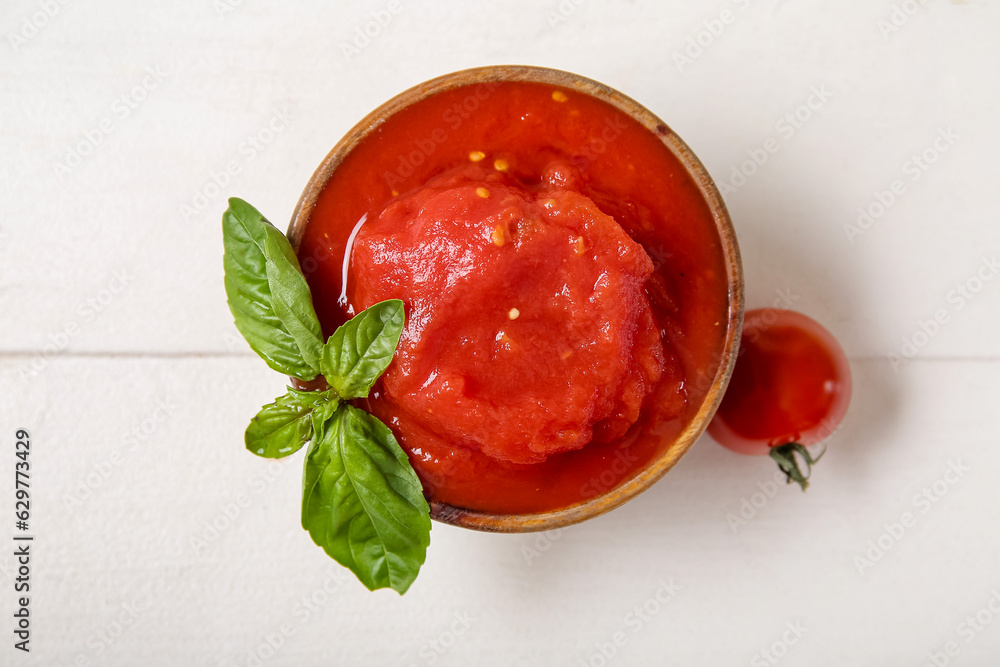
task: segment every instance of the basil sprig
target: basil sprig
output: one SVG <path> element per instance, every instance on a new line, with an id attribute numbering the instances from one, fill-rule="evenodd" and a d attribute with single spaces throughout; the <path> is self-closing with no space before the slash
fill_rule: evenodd
<path id="1" fill-rule="evenodd" d="M 223 217 L 225 288 L 235 325 L 253 349 L 272 369 L 307 382 L 323 374 L 329 389 L 306 392 L 289 387 L 287 393 L 261 409 L 245 431 L 245 448 L 264 458 L 283 458 L 306 446 L 301 523 L 315 543 L 339 563 L 352 570 L 368 589 L 391 588 L 401 594 L 409 589 L 425 560 L 431 526 L 428 507 L 418 478 L 390 429 L 374 416 L 348 403 L 352 399 L 365 398 L 392 360 L 405 320 L 403 301 L 389 300 L 371 306 L 338 328 L 324 344 L 307 283 L 286 237 L 244 200 L 232 198 Z"/>

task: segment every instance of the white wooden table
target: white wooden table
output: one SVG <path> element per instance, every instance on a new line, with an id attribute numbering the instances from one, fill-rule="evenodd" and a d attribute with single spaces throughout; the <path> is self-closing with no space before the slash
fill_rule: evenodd
<path id="1" fill-rule="evenodd" d="M 987 2 L 820 0 L 449 2 L 268 3 L 263 0 L 189 0 L 172 4 L 7 0 L 0 12 L 0 314 L 0 664 L 7 665 L 755 665 L 995 665 L 1000 657 L 1000 334 L 999 227 L 996 200 L 1000 150 L 1000 5 Z M 309 175 L 336 140 L 362 115 L 400 90 L 441 73 L 476 65 L 514 62 L 569 69 L 616 86 L 657 112 L 692 146 L 725 189 L 744 255 L 749 307 L 767 306 L 783 296 L 832 329 L 849 353 L 855 377 L 854 403 L 808 493 L 772 484 L 772 461 L 734 455 L 704 438 L 657 487 L 605 517 L 550 535 L 487 535 L 435 524 L 427 565 L 409 594 L 369 593 L 317 549 L 298 525 L 301 460 L 269 464 L 244 453 L 240 436 L 250 415 L 282 389 L 282 382 L 238 340 L 223 298 L 220 219 L 227 195 L 243 195 L 276 221 L 286 221 Z M 32 435 L 31 654 L 14 650 L 14 433 L 22 427 Z"/>

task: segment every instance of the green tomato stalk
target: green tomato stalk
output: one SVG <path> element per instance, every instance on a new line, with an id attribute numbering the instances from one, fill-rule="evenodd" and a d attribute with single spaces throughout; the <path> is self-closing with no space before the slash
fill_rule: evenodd
<path id="1" fill-rule="evenodd" d="M 811 468 L 825 455 L 825 447 L 815 459 L 805 446 L 797 442 L 793 442 L 772 447 L 769 451 L 769 456 L 776 461 L 779 467 L 785 475 L 788 483 L 796 482 L 805 491 L 809 485 L 808 480 L 811 474 Z M 803 471 L 795 454 L 799 454 L 805 463 L 805 470 Z"/>

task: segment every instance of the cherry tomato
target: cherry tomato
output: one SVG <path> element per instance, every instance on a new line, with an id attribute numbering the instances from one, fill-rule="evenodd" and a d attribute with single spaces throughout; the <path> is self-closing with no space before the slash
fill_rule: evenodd
<path id="1" fill-rule="evenodd" d="M 805 490 L 809 471 L 802 472 L 796 459 L 796 453 L 810 466 L 817 461 L 806 448 L 826 440 L 839 426 L 848 408 L 852 387 L 850 368 L 846 355 L 834 337 L 815 320 L 794 311 L 771 309 L 758 309 L 746 313 L 738 357 L 728 389 L 708 430 L 711 437 L 725 447 L 741 454 L 770 454 L 792 481 L 797 481 Z"/>

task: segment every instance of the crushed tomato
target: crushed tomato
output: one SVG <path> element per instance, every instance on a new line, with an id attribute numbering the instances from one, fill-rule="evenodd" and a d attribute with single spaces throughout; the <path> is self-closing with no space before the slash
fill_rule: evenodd
<path id="1" fill-rule="evenodd" d="M 324 188 L 297 248 L 326 335 L 355 312 L 384 299 L 401 298 L 406 303 L 407 323 L 396 356 L 365 406 L 392 428 L 423 482 L 427 497 L 462 508 L 501 513 L 543 512 L 569 506 L 623 484 L 669 445 L 692 419 L 716 371 L 727 320 L 727 287 L 722 252 L 708 206 L 684 169 L 655 134 L 610 105 L 580 92 L 534 83 L 500 83 L 460 88 L 429 97 L 391 116 L 347 155 Z"/>

